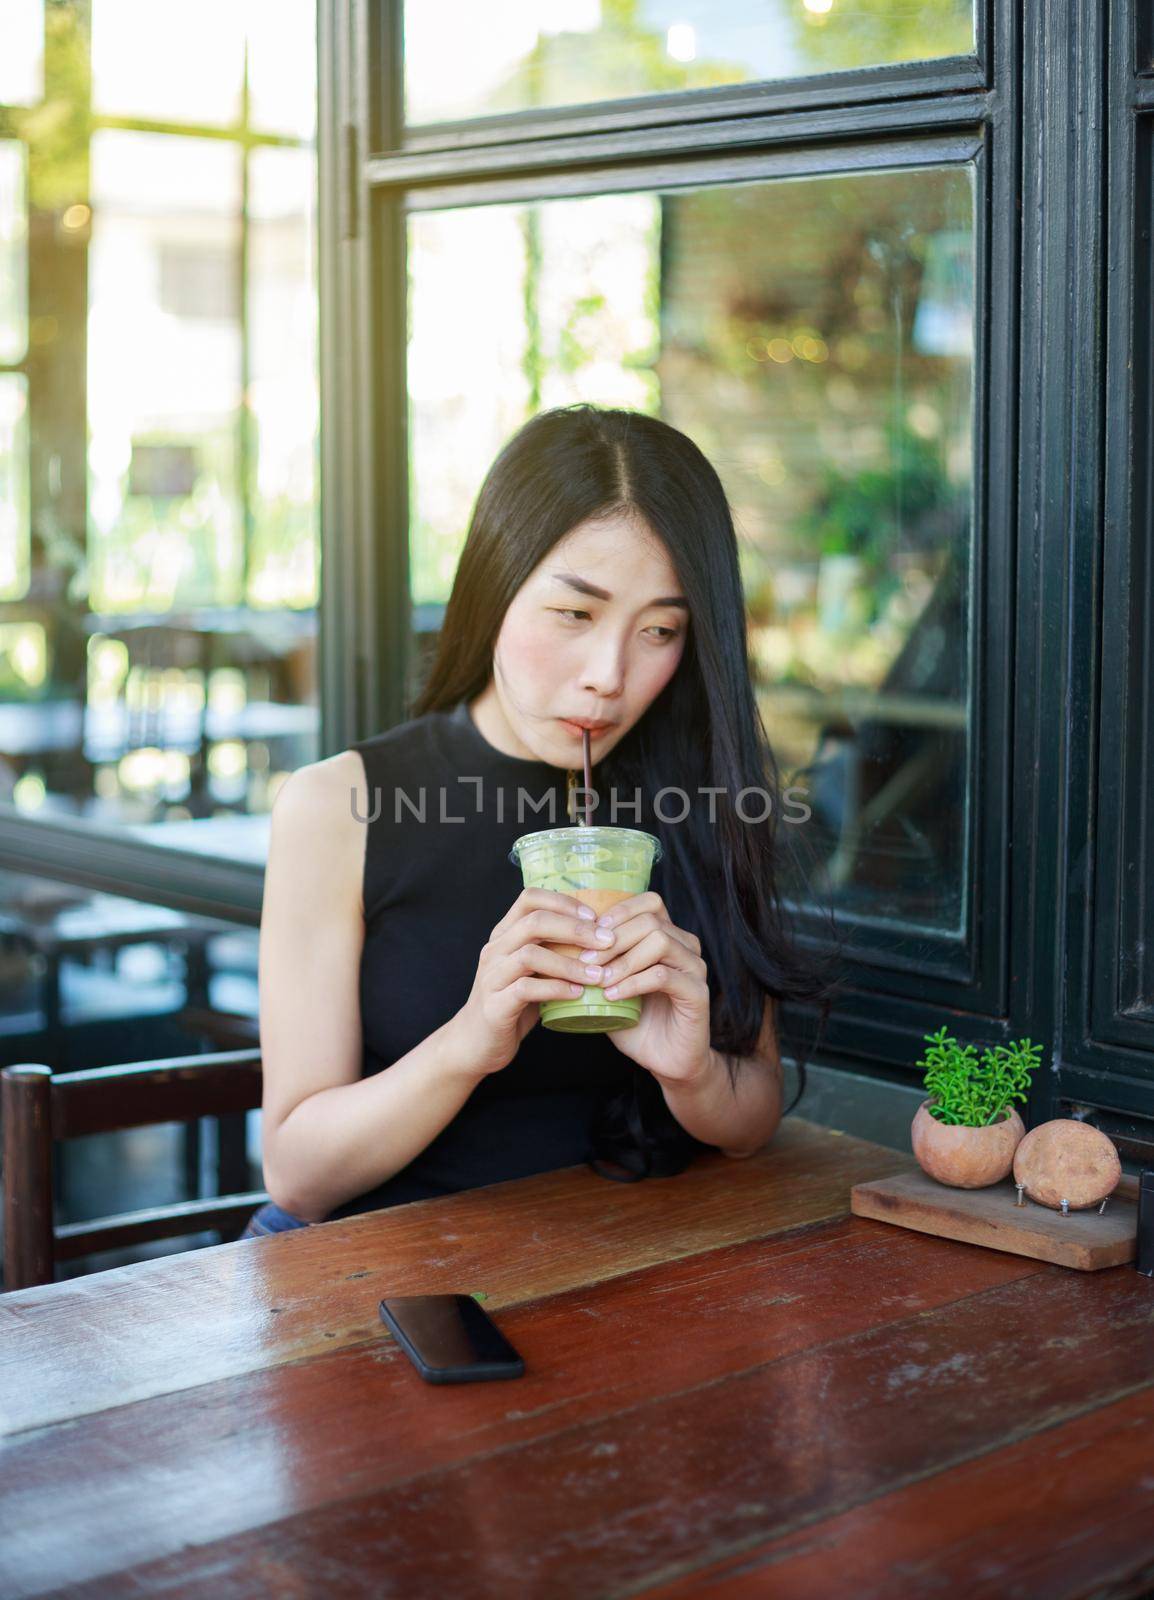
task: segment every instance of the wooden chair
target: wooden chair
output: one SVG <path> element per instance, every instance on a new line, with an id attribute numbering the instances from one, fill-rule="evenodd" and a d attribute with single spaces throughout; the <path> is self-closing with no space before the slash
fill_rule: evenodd
<path id="1" fill-rule="evenodd" d="M 206 1198 L 57 1227 L 53 1217 L 52 1161 L 53 1141 L 209 1116 L 226 1117 L 261 1106 L 261 1052 L 256 1047 L 55 1074 L 41 1064 L 12 1065 L 0 1072 L 4 1160 L 4 1283 L 6 1291 L 54 1282 L 56 1261 L 212 1229 L 235 1238 L 252 1212 L 269 1198 L 261 1191 Z"/>

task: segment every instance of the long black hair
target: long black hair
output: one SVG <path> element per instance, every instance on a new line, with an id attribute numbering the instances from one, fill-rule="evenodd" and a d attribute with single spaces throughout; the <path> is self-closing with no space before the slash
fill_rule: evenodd
<path id="1" fill-rule="evenodd" d="M 490 681 L 495 645 L 508 605 L 550 550 L 580 523 L 621 512 L 637 517 L 664 542 L 690 608 L 685 648 L 674 675 L 635 725 L 600 763 L 598 787 L 641 790 L 664 850 L 667 911 L 675 924 L 697 933 L 709 972 L 712 1047 L 725 1059 L 731 1084 L 758 1043 L 766 998 L 816 1006 L 819 1021 L 811 1046 L 796 1052 L 798 1088 L 787 1113 L 804 1092 L 806 1062 L 824 1029 L 838 982 L 836 945 L 802 947 L 792 933 L 780 890 L 784 853 L 802 848 L 802 826 L 779 828 L 782 800 L 778 766 L 756 702 L 747 650 L 746 615 L 733 516 L 715 467 L 685 433 L 648 414 L 581 403 L 540 412 L 519 429 L 495 458 L 479 491 L 428 676 L 410 711 L 415 717 L 477 697 Z M 591 1160 L 606 1177 L 602 1162 L 624 1168 L 626 1176 L 655 1176 L 680 1171 L 703 1145 L 673 1119 L 653 1075 L 634 1065 L 630 1087 L 602 1105 L 592 1133 Z M 685 820 L 666 825 L 652 809 L 653 796 L 666 785 L 688 791 L 719 790 L 712 824 L 702 803 L 692 803 Z M 743 818 L 769 807 L 763 823 Z"/>

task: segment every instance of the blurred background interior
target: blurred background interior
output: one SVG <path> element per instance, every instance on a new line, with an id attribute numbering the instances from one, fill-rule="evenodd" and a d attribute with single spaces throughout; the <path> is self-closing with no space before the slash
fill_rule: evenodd
<path id="1" fill-rule="evenodd" d="M 758 693 L 785 782 L 806 789 L 810 859 L 786 887 L 800 906 L 812 885 L 899 963 L 963 944 L 973 931 L 975 489 L 979 178 L 976 144 L 929 138 L 757 169 L 669 173 L 655 135 L 649 164 L 467 187 L 471 154 L 527 137 L 536 119 L 678 104 L 678 97 L 792 78 L 803 106 L 807 82 L 894 68 L 972 60 L 977 45 L 970 1 L 667 0 L 435 1 L 369 8 L 404 46 L 393 135 L 439 182 L 382 175 L 381 190 L 401 203 L 357 220 L 367 189 L 334 196 L 340 151 L 318 170 L 318 100 L 335 123 L 349 93 L 340 17 L 300 0 L 5 0 L 0 78 L 0 1055 L 62 1072 L 256 1044 L 258 886 L 271 804 L 287 773 L 396 718 L 429 659 L 480 477 L 506 437 L 537 409 L 584 398 L 654 412 L 689 433 L 717 465 L 737 517 Z M 369 287 L 404 308 L 404 346 L 381 358 L 385 372 L 402 369 L 403 555 L 376 575 L 404 572 L 403 614 L 358 584 L 337 499 L 322 542 L 318 231 L 329 205 L 340 239 L 380 228 Z M 233 1191 L 260 1190 L 258 1111 L 59 1142 L 52 1169 L 58 1223 Z M 882 1050 L 865 1071 L 905 1091 L 898 1119 L 885 1124 L 865 1097 L 856 1127 L 889 1138 L 917 1098 Z M 213 1230 L 59 1264 L 59 1276 L 222 1237 Z M 399 644 L 383 621 L 408 619 Z M 358 672 L 386 690 L 361 694 Z"/>

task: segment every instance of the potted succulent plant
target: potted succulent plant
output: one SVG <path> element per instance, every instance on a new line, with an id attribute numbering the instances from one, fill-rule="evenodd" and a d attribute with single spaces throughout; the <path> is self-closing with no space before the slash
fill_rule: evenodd
<path id="1" fill-rule="evenodd" d="M 923 1171 L 941 1183 L 960 1188 L 984 1187 L 1002 1181 L 1012 1170 L 1015 1150 L 1027 1131 L 1012 1101 L 1026 1101 L 1031 1074 L 1040 1063 L 1041 1047 L 1024 1038 L 1008 1046 L 985 1047 L 980 1058 L 973 1044 L 961 1045 L 944 1027 L 924 1037 L 930 1047 L 916 1065 L 924 1069 L 924 1085 L 929 1092 L 913 1119 L 911 1134 L 913 1152 Z"/>

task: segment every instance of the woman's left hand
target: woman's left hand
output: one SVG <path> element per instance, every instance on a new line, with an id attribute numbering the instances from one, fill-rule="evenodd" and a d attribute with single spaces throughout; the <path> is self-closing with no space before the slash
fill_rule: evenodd
<path id="1" fill-rule="evenodd" d="M 710 999 L 706 967 L 697 935 L 674 925 L 660 896 L 652 890 L 619 901 L 608 913 L 615 941 L 596 953 L 603 976 L 588 981 L 601 984 L 608 1000 L 645 996 L 638 1025 L 609 1033 L 614 1046 L 663 1081 L 690 1082 L 707 1071 L 710 1051 Z"/>

